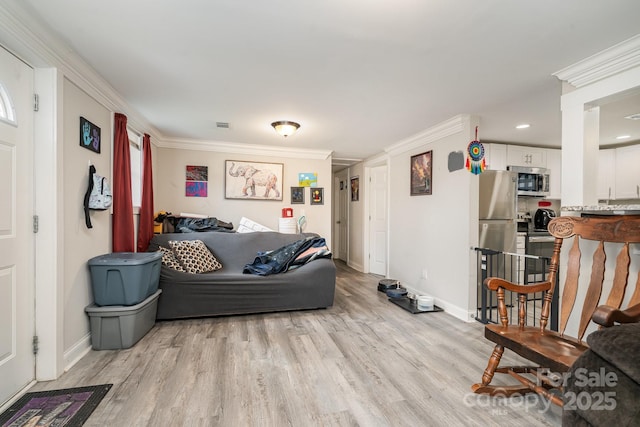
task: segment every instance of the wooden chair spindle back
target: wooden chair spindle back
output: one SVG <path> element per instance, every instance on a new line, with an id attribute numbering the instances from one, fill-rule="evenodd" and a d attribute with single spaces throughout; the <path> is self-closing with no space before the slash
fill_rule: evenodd
<path id="1" fill-rule="evenodd" d="M 600 217 L 558 217 L 549 224 L 549 231 L 556 239 L 550 270 L 549 280 L 554 280 L 557 273 L 560 256 L 560 247 L 564 239 L 575 236 L 573 244 L 569 250 L 564 287 L 561 299 L 559 331 L 564 336 L 578 293 L 582 254 L 580 246 L 580 241 L 594 241 L 599 243 L 593 254 L 591 272 L 580 316 L 577 335 L 578 340 L 583 339 L 594 311 L 600 304 L 605 277 L 606 251 L 606 243 L 621 243 L 622 247 L 617 256 L 612 286 L 604 304 L 617 308 L 621 308 L 627 287 L 630 266 L 629 243 L 640 243 L 640 216 L 604 216 Z M 640 302 L 640 273 L 629 304 L 633 305 Z M 546 325 L 546 316 L 551 298 L 545 298 L 540 324 L 543 330 Z"/>

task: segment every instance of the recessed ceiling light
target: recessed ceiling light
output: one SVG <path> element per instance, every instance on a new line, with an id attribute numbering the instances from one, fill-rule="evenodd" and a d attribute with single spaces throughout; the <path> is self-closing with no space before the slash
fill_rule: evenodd
<path id="1" fill-rule="evenodd" d="M 516 126 L 516 129 L 525 129 L 530 127 L 530 124 L 522 123 L 524 124 L 520 124 Z"/>
<path id="2" fill-rule="evenodd" d="M 618 136 L 615 138 L 619 140 L 626 139 L 630 138 L 630 135 L 621 135 L 619 136 Z"/>

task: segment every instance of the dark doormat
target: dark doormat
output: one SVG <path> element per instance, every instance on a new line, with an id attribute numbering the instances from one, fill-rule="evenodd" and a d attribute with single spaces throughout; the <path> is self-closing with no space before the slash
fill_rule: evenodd
<path id="1" fill-rule="evenodd" d="M 82 426 L 110 389 L 113 384 L 100 385 L 65 389 L 27 393 L 0 415 L 0 426 L 4 427 L 39 426 Z"/>

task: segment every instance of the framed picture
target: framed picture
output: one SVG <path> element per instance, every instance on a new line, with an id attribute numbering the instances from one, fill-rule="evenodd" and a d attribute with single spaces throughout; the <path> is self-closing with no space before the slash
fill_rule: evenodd
<path id="1" fill-rule="evenodd" d="M 208 193 L 208 166 L 203 166 L 187 165 L 185 173 L 185 197 L 207 197 Z"/>
<path id="2" fill-rule="evenodd" d="M 208 182 L 204 181 L 185 181 L 185 197 L 207 197 L 208 193 Z"/>
<path id="3" fill-rule="evenodd" d="M 225 160 L 225 199 L 232 199 L 274 200 L 279 201 L 283 201 L 283 163 L 271 163 L 248 161 Z"/>
<path id="4" fill-rule="evenodd" d="M 83 117 L 80 117 L 80 138 L 79 142 L 81 146 L 95 152 L 99 154 L 101 147 L 101 129 Z"/>
<path id="5" fill-rule="evenodd" d="M 317 180 L 318 178 L 317 173 L 299 173 L 298 176 L 298 185 L 302 187 L 316 187 L 317 185 Z"/>
<path id="6" fill-rule="evenodd" d="M 323 188 L 319 187 L 312 187 L 311 189 L 310 187 L 311 200 L 310 204 L 313 205 L 323 205 L 324 203 L 324 199 Z"/>
<path id="7" fill-rule="evenodd" d="M 359 201 L 359 176 L 354 176 L 356 177 L 351 177 L 350 185 L 351 187 L 351 201 Z"/>
<path id="8" fill-rule="evenodd" d="M 432 195 L 432 151 L 428 151 L 423 153 L 411 156 L 410 167 L 410 196 L 419 195 Z"/>
<path id="9" fill-rule="evenodd" d="M 305 202 L 304 191 L 304 187 L 291 187 L 291 204 L 304 204 Z"/>
<path id="10" fill-rule="evenodd" d="M 208 166 L 203 166 L 187 165 L 186 168 L 185 177 L 187 181 L 208 181 Z"/>

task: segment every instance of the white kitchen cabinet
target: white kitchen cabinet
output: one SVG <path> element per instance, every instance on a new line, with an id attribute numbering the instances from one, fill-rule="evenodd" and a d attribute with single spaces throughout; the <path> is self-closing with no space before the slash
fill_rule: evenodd
<path id="1" fill-rule="evenodd" d="M 506 170 L 507 164 L 507 146 L 504 144 L 498 144 L 494 143 L 486 144 L 482 143 L 485 148 L 485 157 L 486 169 L 491 170 Z"/>
<path id="2" fill-rule="evenodd" d="M 640 198 L 640 145 L 634 145 L 615 149 L 615 199 L 636 199 Z"/>
<path id="3" fill-rule="evenodd" d="M 616 149 L 600 149 L 598 156 L 598 167 L 597 190 L 597 198 L 600 200 L 612 200 L 616 198 Z"/>
<path id="4" fill-rule="evenodd" d="M 546 154 L 547 168 L 549 172 L 549 199 L 560 200 L 561 198 L 562 165 L 561 156 L 561 149 L 546 149 Z"/>
<path id="5" fill-rule="evenodd" d="M 510 166 L 537 167 L 546 168 L 547 166 L 546 150 L 542 148 L 520 146 L 508 145 L 507 148 L 507 164 Z"/>

